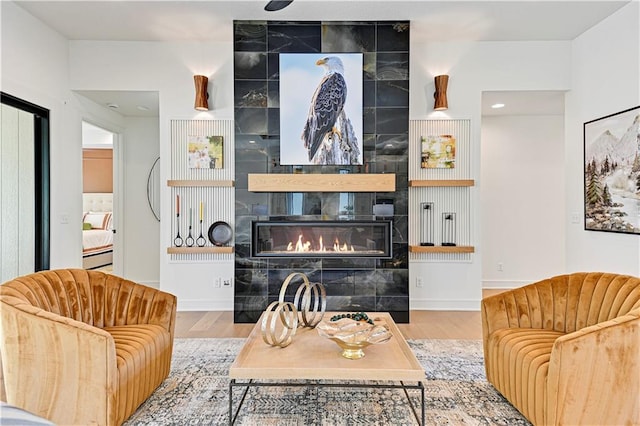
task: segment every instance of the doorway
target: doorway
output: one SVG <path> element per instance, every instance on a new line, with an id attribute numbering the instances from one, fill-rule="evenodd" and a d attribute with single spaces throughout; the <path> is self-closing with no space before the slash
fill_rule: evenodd
<path id="1" fill-rule="evenodd" d="M 83 212 L 82 251 L 84 269 L 93 269 L 108 272 L 113 272 L 114 266 L 114 248 L 115 242 L 114 213 L 114 142 L 117 135 L 108 130 L 83 121 L 82 125 L 83 191 L 82 198 Z"/>
<path id="2" fill-rule="evenodd" d="M 536 279 L 563 273 L 565 268 L 564 236 L 565 232 L 565 178 L 564 91 L 496 91 L 482 93 L 481 154 L 480 179 L 482 183 L 480 196 L 482 261 L 482 283 L 484 289 L 508 289 L 528 284 Z"/>
<path id="3" fill-rule="evenodd" d="M 50 196 L 49 111 L 41 107 L 5 93 L 0 93 L 2 130 L 0 144 L 0 283 L 18 276 L 37 271 L 49 269 L 50 249 Z"/>
<path id="4" fill-rule="evenodd" d="M 153 287 L 159 287 L 160 243 L 160 226 L 157 199 L 149 200 L 149 192 L 155 188 L 159 191 L 159 119 L 159 93 L 143 91 L 117 91 L 84 90 L 75 92 L 86 102 L 90 102 L 83 120 L 113 134 L 113 225 L 117 232 L 114 236 L 113 259 L 113 273 Z M 150 189 L 150 170 L 155 170 L 156 186 Z M 103 108 L 98 111 L 94 110 L 95 104 Z"/>

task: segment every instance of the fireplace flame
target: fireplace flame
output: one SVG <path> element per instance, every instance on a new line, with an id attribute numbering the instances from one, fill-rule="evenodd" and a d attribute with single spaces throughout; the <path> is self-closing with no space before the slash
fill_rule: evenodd
<path id="1" fill-rule="evenodd" d="M 324 245 L 322 236 L 319 237 L 318 242 L 318 247 L 312 250 L 312 245 L 310 241 L 304 241 L 304 236 L 300 234 L 296 243 L 290 242 L 287 245 L 287 251 L 298 252 L 309 252 L 313 251 L 320 252 L 327 252 L 327 249 Z M 348 251 L 355 252 L 355 248 L 353 246 L 349 246 L 346 242 L 341 244 L 337 238 L 336 239 L 333 246 L 333 252 L 346 252 Z"/>

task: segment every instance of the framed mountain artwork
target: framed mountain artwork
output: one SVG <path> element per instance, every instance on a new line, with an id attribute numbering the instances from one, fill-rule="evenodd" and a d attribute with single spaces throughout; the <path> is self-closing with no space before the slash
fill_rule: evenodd
<path id="1" fill-rule="evenodd" d="M 583 126 L 584 134 L 584 196 L 585 230 L 636 234 L 640 234 L 640 106 L 629 109 L 586 122 Z"/>

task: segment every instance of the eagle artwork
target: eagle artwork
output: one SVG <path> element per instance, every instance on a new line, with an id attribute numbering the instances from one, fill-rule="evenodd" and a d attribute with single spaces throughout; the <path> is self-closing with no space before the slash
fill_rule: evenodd
<path id="1" fill-rule="evenodd" d="M 315 164 L 359 164 L 359 150 L 357 138 L 352 125 L 344 110 L 345 103 L 347 96 L 347 85 L 344 75 L 344 68 L 341 59 L 335 56 L 328 56 L 316 61 L 316 65 L 324 67 L 325 72 L 312 97 L 305 125 L 301 135 L 301 138 L 308 153 L 309 162 Z"/>

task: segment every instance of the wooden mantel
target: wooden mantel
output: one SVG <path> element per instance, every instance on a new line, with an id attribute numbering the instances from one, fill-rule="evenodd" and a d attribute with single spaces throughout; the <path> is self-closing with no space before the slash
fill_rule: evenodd
<path id="1" fill-rule="evenodd" d="M 384 174 L 253 174 L 249 173 L 248 178 L 248 190 L 252 192 L 394 192 L 396 176 L 392 173 Z"/>

